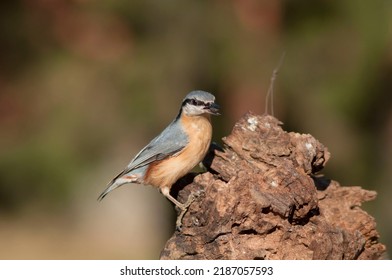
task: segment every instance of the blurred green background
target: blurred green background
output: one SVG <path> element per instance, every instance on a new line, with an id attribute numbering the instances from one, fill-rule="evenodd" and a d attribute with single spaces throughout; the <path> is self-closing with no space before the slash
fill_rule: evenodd
<path id="1" fill-rule="evenodd" d="M 347 186 L 358 185 L 378 192 L 377 200 L 363 205 L 376 219 L 382 242 L 392 247 L 392 94 L 392 1 L 384 0 L 362 1 L 308 1 L 226 0 L 203 1 L 101 0 L 25 0 L 0 2 L 0 259 L 156 259 L 174 228 L 175 215 L 172 205 L 156 190 L 150 187 L 129 185 L 114 192 L 100 203 L 95 200 L 111 178 L 119 172 L 138 151 L 174 118 L 184 95 L 193 89 L 202 89 L 215 94 L 223 115 L 214 118 L 214 140 L 218 142 L 229 133 L 236 120 L 249 110 L 262 114 L 271 74 L 284 50 L 286 57 L 275 84 L 275 115 L 284 122 L 284 129 L 312 134 L 328 147 L 332 156 L 323 173 Z"/>

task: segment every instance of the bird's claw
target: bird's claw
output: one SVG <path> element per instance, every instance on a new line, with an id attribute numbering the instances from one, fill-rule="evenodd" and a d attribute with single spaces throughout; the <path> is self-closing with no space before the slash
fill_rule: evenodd
<path id="1" fill-rule="evenodd" d="M 189 206 L 203 193 L 204 193 L 204 190 L 199 190 L 195 192 L 192 192 L 188 197 L 187 201 L 180 207 L 181 211 L 177 218 L 176 223 L 176 229 L 177 231 L 181 231 L 182 227 L 182 220 L 185 214 L 188 210 Z"/>

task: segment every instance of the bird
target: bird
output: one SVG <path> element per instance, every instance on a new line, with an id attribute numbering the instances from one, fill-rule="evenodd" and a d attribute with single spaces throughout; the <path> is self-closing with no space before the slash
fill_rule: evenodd
<path id="1" fill-rule="evenodd" d="M 220 107 L 215 101 L 215 96 L 205 91 L 199 90 L 195 90 L 186 95 L 181 104 L 180 110 L 174 120 L 157 136 L 146 145 L 130 162 L 125 169 L 112 179 L 105 190 L 99 195 L 98 200 L 101 201 L 107 194 L 121 186 L 128 183 L 134 183 L 146 185 L 150 185 L 159 189 L 162 194 L 179 208 L 181 212 L 176 221 L 176 228 L 181 229 L 183 216 L 195 198 L 193 194 L 189 195 L 188 199 L 186 203 L 181 203 L 170 194 L 170 190 L 174 183 L 193 169 L 198 164 L 203 160 L 209 149 L 212 137 L 212 132 L 211 115 L 220 115 L 219 111 Z"/>

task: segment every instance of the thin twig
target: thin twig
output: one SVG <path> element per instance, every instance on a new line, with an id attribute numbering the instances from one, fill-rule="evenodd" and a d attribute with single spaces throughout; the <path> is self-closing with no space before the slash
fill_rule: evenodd
<path id="1" fill-rule="evenodd" d="M 276 68 L 274 70 L 270 80 L 270 85 L 266 96 L 265 105 L 265 110 L 264 115 L 267 115 L 268 113 L 268 108 L 269 102 L 270 100 L 271 111 L 271 115 L 274 116 L 274 108 L 273 99 L 274 83 L 276 79 L 278 72 L 280 68 L 283 63 L 285 56 L 285 52 L 283 52 L 283 53 Z"/>

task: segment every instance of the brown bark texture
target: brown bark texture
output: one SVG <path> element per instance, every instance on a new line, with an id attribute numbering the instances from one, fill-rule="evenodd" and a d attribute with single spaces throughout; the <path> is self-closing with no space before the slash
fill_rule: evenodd
<path id="1" fill-rule="evenodd" d="M 262 117 L 248 112 L 234 127 L 230 135 L 223 138 L 224 148 L 215 148 L 207 155 L 204 164 L 209 171 L 202 174 L 185 177 L 174 189 L 178 188 L 177 198 L 181 201 L 186 201 L 190 193 L 198 194 L 197 198 L 190 206 L 183 219 L 182 229 L 175 232 L 167 242 L 161 254 L 161 259 L 266 259 L 270 260 L 283 259 L 381 259 L 386 247 L 378 241 L 379 237 L 374 218 L 360 208 L 363 202 L 375 199 L 377 192 L 365 190 L 358 186 L 344 187 L 337 182 L 315 174 L 324 167 L 330 156 L 326 147 L 310 135 L 284 131 L 277 119 L 268 115 Z"/>

